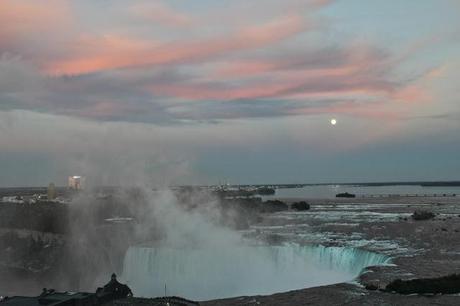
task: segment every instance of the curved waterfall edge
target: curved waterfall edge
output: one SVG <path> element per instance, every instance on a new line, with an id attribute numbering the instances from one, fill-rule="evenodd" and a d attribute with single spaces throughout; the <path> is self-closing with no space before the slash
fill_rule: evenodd
<path id="1" fill-rule="evenodd" d="M 148 297 L 162 296 L 166 284 L 173 294 L 195 299 L 211 299 L 244 295 L 269 294 L 298 289 L 355 281 L 368 267 L 389 264 L 392 257 L 358 248 L 315 245 L 301 245 L 293 243 L 288 243 L 278 246 L 245 246 L 198 249 L 131 247 L 126 252 L 123 267 L 122 279 L 129 284 L 136 294 Z"/>

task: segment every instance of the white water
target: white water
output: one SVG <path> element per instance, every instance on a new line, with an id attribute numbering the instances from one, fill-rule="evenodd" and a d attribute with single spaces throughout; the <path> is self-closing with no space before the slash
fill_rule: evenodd
<path id="1" fill-rule="evenodd" d="M 152 297 L 165 295 L 165 283 L 167 288 L 166 295 L 176 295 L 197 300 L 202 300 L 247 295 L 268 294 L 291 290 L 349 281 L 355 278 L 367 266 L 383 264 L 390 260 L 386 256 L 353 248 L 328 247 L 320 246 L 300 246 L 296 244 L 288 244 L 281 246 L 252 246 L 200 249 L 153 248 L 131 247 L 125 257 L 122 279 L 129 285 L 136 296 Z"/>

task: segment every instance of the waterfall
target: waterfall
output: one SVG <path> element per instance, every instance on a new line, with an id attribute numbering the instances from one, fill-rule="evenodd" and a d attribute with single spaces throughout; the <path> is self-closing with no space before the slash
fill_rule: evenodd
<path id="1" fill-rule="evenodd" d="M 163 296 L 166 284 L 167 295 L 179 295 L 187 298 L 201 300 L 246 295 L 266 294 L 349 281 L 355 278 L 366 266 L 384 264 L 390 260 L 387 256 L 366 251 L 355 248 L 312 246 L 302 246 L 295 244 L 286 244 L 281 246 L 248 246 L 195 249 L 130 247 L 127 252 L 124 261 L 122 279 L 129 284 L 135 295 L 148 297 Z"/>

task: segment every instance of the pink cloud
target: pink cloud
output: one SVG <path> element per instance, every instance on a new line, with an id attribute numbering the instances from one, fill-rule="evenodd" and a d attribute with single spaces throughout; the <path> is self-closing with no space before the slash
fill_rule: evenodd
<path id="1" fill-rule="evenodd" d="M 47 6 L 29 1 L 19 0 L 2 0 L 1 4 L 0 15 L 2 23 L 1 31 L 6 32 L 10 31 L 16 34 L 25 34 L 32 30 L 35 32 L 45 28 L 48 29 L 52 26 L 60 24 L 63 25 L 69 16 L 70 12 L 67 1 L 50 0 L 48 3 L 53 9 Z"/>
<path id="2" fill-rule="evenodd" d="M 96 73 L 79 79 L 96 79 L 108 88 L 122 87 L 138 95 L 139 104 L 130 109 L 115 97 L 100 97 L 112 93 L 85 93 L 87 88 L 96 91 L 89 82 L 67 81 L 50 88 L 64 94 L 79 92 L 83 105 L 78 115 L 85 117 L 114 117 L 150 107 L 147 101 L 165 97 L 195 102 L 203 101 L 260 100 L 302 103 L 309 107 L 293 107 L 287 112 L 281 111 L 279 115 L 289 115 L 333 112 L 368 117 L 397 118 L 395 114 L 430 100 L 429 92 L 421 80 L 427 80 L 438 75 L 435 71 L 408 81 L 393 81 L 395 72 L 401 63 L 431 41 L 412 44 L 408 50 L 395 56 L 370 45 L 340 41 L 331 48 L 302 34 L 312 29 L 314 20 L 310 15 L 331 1 L 313 0 L 268 1 L 268 13 L 253 3 L 238 2 L 223 24 L 215 23 L 216 28 L 210 29 L 208 18 L 201 22 L 196 16 L 173 9 L 164 2 L 144 2 L 124 12 L 130 14 L 127 19 L 136 18 L 134 24 L 125 25 L 126 17 L 108 14 L 107 21 L 78 19 L 87 7 L 78 13 L 79 5 L 70 6 L 67 1 L 51 0 L 53 10 L 37 2 L 4 0 L 0 5 L 0 52 L 9 52 L 38 67 L 42 73 L 55 76 Z M 163 72 L 169 76 L 160 81 L 152 76 Z M 234 18 L 239 9 L 244 16 L 243 20 Z M 223 15 L 228 15 L 227 10 L 215 9 Z M 68 108 L 74 115 L 79 107 Z M 328 101 L 326 106 L 316 106 L 322 101 Z M 64 104 L 57 96 L 55 104 Z M 350 103 L 342 101 L 363 101 L 363 103 Z M 171 33 L 163 32 L 166 25 Z M 243 112 L 234 111 L 240 116 L 244 116 Z M 307 105 L 311 101 L 315 102 L 313 107 Z M 375 101 L 384 101 L 385 107 Z M 150 30 L 158 24 L 160 29 Z"/>
<path id="3" fill-rule="evenodd" d="M 247 85 L 236 88 L 228 88 L 203 84 L 162 84 L 160 85 L 154 85 L 148 88 L 154 95 L 161 95 L 192 100 L 216 100 L 220 101 L 225 100 L 246 99 L 250 99 L 275 96 L 277 92 L 286 89 L 286 85 L 282 84 L 273 84 L 269 87 L 262 85 L 257 85 L 251 86 Z"/>
<path id="4" fill-rule="evenodd" d="M 129 39 L 118 36 L 116 41 L 95 37 L 87 41 L 80 39 L 76 47 L 68 50 L 69 56 L 62 59 L 50 60 L 43 67 L 46 72 L 54 74 L 76 74 L 93 72 L 101 70 L 175 63 L 193 62 L 203 60 L 233 52 L 260 48 L 290 37 L 305 30 L 306 26 L 302 18 L 298 16 L 288 16 L 265 24 L 241 29 L 233 34 L 208 38 L 200 41 L 184 41 L 168 43 L 153 43 L 146 41 Z"/>
<path id="5" fill-rule="evenodd" d="M 252 80 L 248 80 L 237 86 L 227 86 L 225 79 L 197 83 L 189 82 L 183 82 L 164 84 L 153 84 L 147 87 L 154 94 L 193 100 L 223 100 L 267 98 L 307 100 L 318 99 L 339 99 L 346 96 L 350 98 L 363 97 L 368 98 L 394 95 L 397 84 L 392 84 L 382 79 L 367 75 L 362 75 L 358 73 L 348 73 L 354 69 L 344 68 L 339 70 L 309 71 L 306 72 L 273 74 L 259 79 Z"/>
<path id="6" fill-rule="evenodd" d="M 18 48 L 19 44 L 26 44 L 31 39 L 35 39 L 45 33 L 54 33 L 67 27 L 72 19 L 71 12 L 67 1 L 52 0 L 47 2 L 47 5 L 40 3 L 30 1 L 18 0 L 1 0 L 0 5 L 0 50 L 9 46 Z"/>
<path id="7" fill-rule="evenodd" d="M 280 74 L 284 73 L 296 78 L 301 77 L 309 77 L 330 76 L 349 75 L 361 73 L 366 73 L 370 70 L 376 71 L 380 71 L 384 65 L 388 65 L 387 61 L 388 55 L 370 46 L 361 44 L 348 46 L 342 50 L 337 50 L 333 48 L 325 48 L 314 51 L 307 50 L 300 54 L 290 54 L 290 52 L 286 52 L 281 56 L 277 56 L 247 59 L 235 59 L 217 64 L 214 76 L 219 78 L 244 77 L 272 73 Z"/>
<path id="8" fill-rule="evenodd" d="M 156 47 L 155 42 L 151 41 L 138 40 L 114 35 L 94 36 L 83 35 L 76 38 L 74 42 L 69 44 L 69 55 L 58 58 L 51 59 L 42 63 L 41 67 L 46 73 L 54 75 L 67 74 L 72 75 L 88 73 L 108 69 L 127 67 L 134 65 L 139 65 L 143 59 L 143 55 L 148 51 Z"/>
<path id="9" fill-rule="evenodd" d="M 190 15 L 176 11 L 169 6 L 164 3 L 160 2 L 149 2 L 147 3 L 142 3 L 134 5 L 131 9 L 131 12 L 136 16 L 138 16 L 150 22 L 156 23 L 169 26 L 178 27 L 193 26 L 197 21 Z"/>
<path id="10" fill-rule="evenodd" d="M 392 96 L 392 99 L 399 101 L 402 101 L 408 103 L 423 103 L 428 101 L 431 100 L 431 97 L 427 91 L 423 88 L 417 85 L 408 85 L 395 92 Z"/>
<path id="11" fill-rule="evenodd" d="M 309 107 L 301 109 L 296 109 L 291 112 L 292 115 L 305 115 L 322 114 L 347 115 L 358 117 L 369 118 L 387 121 L 396 121 L 404 117 L 406 115 L 399 111 L 392 109 L 388 109 L 388 103 L 384 101 L 379 101 L 371 103 L 360 103 L 345 101 L 346 102 L 337 103 L 333 105 L 314 107 Z"/>

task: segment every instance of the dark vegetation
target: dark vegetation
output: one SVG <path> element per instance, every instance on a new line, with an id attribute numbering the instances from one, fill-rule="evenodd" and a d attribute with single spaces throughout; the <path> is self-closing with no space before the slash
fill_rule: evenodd
<path id="1" fill-rule="evenodd" d="M 432 212 L 424 210 L 418 210 L 414 212 L 411 217 L 415 220 L 419 221 L 420 220 L 426 220 L 433 219 L 435 216 L 436 215 Z"/>
<path id="2" fill-rule="evenodd" d="M 0 262 L 9 266 L 14 266 L 18 269 L 23 269 L 25 273 L 33 271 L 44 271 L 50 268 L 48 258 L 55 258 L 63 249 L 64 241 L 53 237 L 39 236 L 35 237 L 23 235 L 13 231 L 7 231 L 0 235 L 0 249 L 2 250 L 0 253 Z"/>
<path id="3" fill-rule="evenodd" d="M 267 187 L 261 187 L 256 190 L 256 191 L 258 195 L 274 195 L 276 191 L 275 190 L 275 189 Z"/>
<path id="4" fill-rule="evenodd" d="M 276 200 L 262 201 L 262 199 L 257 197 L 253 197 L 249 198 L 244 198 L 222 199 L 219 202 L 221 213 L 221 218 L 220 223 L 227 226 L 237 229 L 247 229 L 251 223 L 257 222 L 260 218 L 260 213 L 271 213 L 288 210 L 288 205 L 282 201 Z"/>
<path id="5" fill-rule="evenodd" d="M 238 210 L 247 212 L 251 211 L 257 213 L 270 213 L 288 210 L 288 205 L 283 202 L 278 200 L 274 200 L 262 201 L 261 198 L 249 198 L 245 199 L 226 199 L 222 200 L 222 205 L 224 209 L 232 208 Z"/>
<path id="6" fill-rule="evenodd" d="M 247 189 L 243 188 L 227 190 L 228 189 L 221 189 L 213 191 L 213 193 L 219 197 L 224 198 L 229 197 L 227 198 L 240 197 L 250 197 L 258 195 L 274 195 L 276 191 L 272 188 L 266 187 L 258 187 L 260 188 L 252 189 Z"/>
<path id="7" fill-rule="evenodd" d="M 285 203 L 279 200 L 270 200 L 266 201 L 261 203 L 263 204 L 259 205 L 258 210 L 263 213 L 270 213 L 288 210 L 288 205 Z"/>
<path id="8" fill-rule="evenodd" d="M 301 201 L 299 202 L 295 202 L 291 204 L 291 208 L 298 211 L 303 211 L 308 210 L 310 209 L 310 205 L 306 202 L 305 201 Z"/>
<path id="9" fill-rule="evenodd" d="M 355 198 L 356 196 L 355 194 L 351 194 L 351 193 L 346 192 L 344 193 L 340 193 L 336 194 L 336 197 L 349 198 Z"/>
<path id="10" fill-rule="evenodd" d="M 211 192 L 202 188 L 196 187 L 183 187 L 174 191 L 179 203 L 186 211 L 199 210 L 203 205 L 215 208 L 219 218 L 213 221 L 217 222 L 221 225 L 236 229 L 247 229 L 251 223 L 257 222 L 260 218 L 260 213 L 270 213 L 288 210 L 288 205 L 282 201 L 274 200 L 263 201 L 261 197 L 249 196 L 241 196 L 240 190 L 222 190 Z M 244 194 L 247 191 L 241 190 Z M 237 194 L 231 197 L 230 194 Z"/>
<path id="11" fill-rule="evenodd" d="M 460 274 L 454 274 L 450 275 L 436 278 L 425 278 L 409 280 L 403 280 L 399 279 L 395 280 L 387 285 L 385 291 L 394 292 L 402 294 L 451 294 L 460 293 Z"/>
<path id="12" fill-rule="evenodd" d="M 431 187 L 436 186 L 460 186 L 460 181 L 448 181 L 446 182 L 426 182 L 419 184 L 422 186 L 427 186 Z"/>
<path id="13" fill-rule="evenodd" d="M 378 286 L 374 284 L 368 284 L 365 286 L 366 290 L 370 290 L 373 291 L 378 290 Z"/>
<path id="14" fill-rule="evenodd" d="M 67 232 L 69 220 L 68 219 L 68 208 L 66 205 L 50 202 L 38 202 L 40 203 L 30 204 L 1 203 L 0 208 L 0 228 L 28 229 L 43 232 L 57 233 L 62 234 Z"/>

